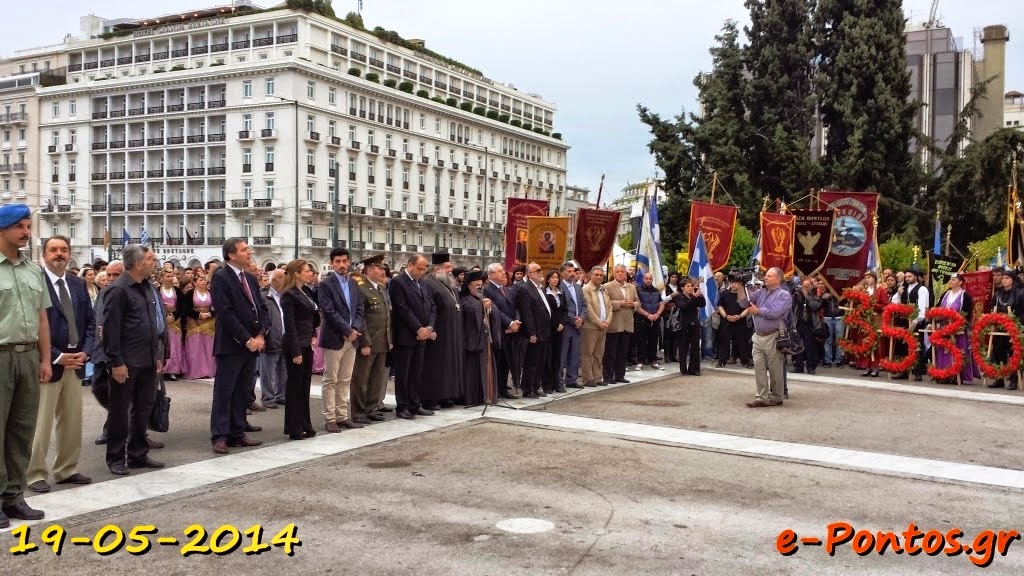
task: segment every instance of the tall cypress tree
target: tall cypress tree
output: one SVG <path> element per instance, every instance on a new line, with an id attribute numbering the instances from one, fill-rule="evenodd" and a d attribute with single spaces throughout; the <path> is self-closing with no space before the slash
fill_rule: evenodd
<path id="1" fill-rule="evenodd" d="M 904 225 L 915 228 L 922 212 L 907 208 L 926 201 L 917 192 L 921 171 L 909 149 L 916 105 L 908 101 L 910 86 L 904 43 L 904 19 L 901 0 L 819 0 L 815 24 L 819 63 L 815 84 L 823 123 L 827 131 L 824 161 L 825 183 L 838 188 L 879 191 L 883 198 L 883 210 L 880 218 L 883 236 L 899 230 Z"/>
<path id="2" fill-rule="evenodd" d="M 664 175 L 664 187 L 666 191 L 666 200 L 659 205 L 659 219 L 667 224 L 661 228 L 661 242 L 663 249 L 670 254 L 674 254 L 682 249 L 686 243 L 685 225 L 688 213 L 687 193 L 693 189 L 700 166 L 700 157 L 691 141 L 692 135 L 692 127 L 689 123 L 684 112 L 670 120 L 662 119 L 657 113 L 653 113 L 645 106 L 638 104 L 637 109 L 641 122 L 648 126 L 653 137 L 648 146 L 649 151 L 654 155 L 656 163 Z"/>
<path id="3" fill-rule="evenodd" d="M 812 81 L 814 52 L 811 15 L 814 7 L 814 0 L 746 0 L 745 4 L 750 12 L 751 24 L 744 29 L 749 43 L 744 52 L 744 61 L 749 80 L 746 85 L 745 99 L 750 125 L 750 177 L 753 188 L 759 195 L 792 200 L 803 196 L 816 180 L 816 166 L 811 157 L 811 144 L 814 128 L 814 97 Z"/>

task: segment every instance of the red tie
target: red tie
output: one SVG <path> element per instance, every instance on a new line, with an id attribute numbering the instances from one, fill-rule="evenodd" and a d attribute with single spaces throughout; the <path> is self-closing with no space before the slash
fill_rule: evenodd
<path id="1" fill-rule="evenodd" d="M 252 295 L 251 290 L 244 275 L 244 272 L 239 272 L 239 277 L 243 287 L 243 289 L 251 304 L 255 306 L 254 300 Z"/>
<path id="2" fill-rule="evenodd" d="M 506 291 L 504 286 L 499 286 L 502 295 L 507 297 Z"/>

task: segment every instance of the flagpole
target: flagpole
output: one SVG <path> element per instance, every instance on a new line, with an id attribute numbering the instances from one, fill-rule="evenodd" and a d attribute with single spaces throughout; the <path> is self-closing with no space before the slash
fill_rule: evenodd
<path id="1" fill-rule="evenodd" d="M 600 203 L 603 191 L 603 186 L 605 178 L 605 174 L 602 174 L 600 181 L 597 197 L 595 204 L 595 208 L 600 208 Z"/>
<path id="2" fill-rule="evenodd" d="M 642 238 L 648 198 L 649 186 L 645 186 L 644 195 L 641 212 L 640 221 L 640 226 L 638 230 L 638 234 L 636 239 L 634 239 L 634 260 L 636 263 L 637 272 L 640 272 L 639 252 Z M 654 184 L 656 187 L 656 179 Z"/>
<path id="3" fill-rule="evenodd" d="M 718 179 L 718 175 L 717 171 L 713 171 L 713 179 L 711 189 L 711 199 L 710 203 L 714 205 Z"/>
<path id="4" fill-rule="evenodd" d="M 952 224 L 948 224 L 946 234 L 945 251 L 945 255 L 948 256 L 950 252 L 951 236 Z"/>

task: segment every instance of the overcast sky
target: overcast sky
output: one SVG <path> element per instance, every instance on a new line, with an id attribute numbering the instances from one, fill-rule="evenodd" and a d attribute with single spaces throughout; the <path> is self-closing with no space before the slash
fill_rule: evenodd
<path id="1" fill-rule="evenodd" d="M 708 49 L 725 19 L 748 20 L 742 0 L 697 1 L 691 0 L 517 0 L 513 1 L 453 0 L 363 0 L 363 16 L 368 29 L 379 25 L 397 31 L 405 38 L 424 38 L 429 48 L 483 71 L 492 80 L 511 83 L 522 91 L 538 93 L 558 106 L 554 127 L 571 147 L 568 162 L 568 183 L 597 189 L 601 173 L 607 174 L 604 198 L 615 197 L 624 185 L 653 175 L 655 164 L 646 147 L 650 135 L 636 117 L 635 106 L 639 101 L 665 116 L 693 109 L 696 95 L 691 80 L 699 71 L 709 69 Z M 198 0 L 162 0 L 156 3 L 133 0 L 43 0 L 42 4 L 9 1 L 4 6 L 5 34 L 0 37 L 0 56 L 21 48 L 58 43 L 66 33 L 78 33 L 80 16 L 90 13 L 107 18 L 146 17 L 229 3 Z M 990 24 L 1007 24 L 1011 35 L 1007 56 L 1007 89 L 1024 89 L 1024 38 L 1024 10 L 1012 10 L 1013 0 L 942 0 L 938 13 L 970 49 L 974 30 Z M 926 21 L 932 0 L 905 0 L 905 12 L 913 22 Z M 340 16 L 356 8 L 357 0 L 333 0 L 335 10 Z M 276 2 L 256 0 L 268 7 Z"/>

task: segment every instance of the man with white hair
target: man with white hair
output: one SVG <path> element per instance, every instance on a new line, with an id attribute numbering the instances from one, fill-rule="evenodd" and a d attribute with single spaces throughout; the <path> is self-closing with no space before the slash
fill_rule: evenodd
<path id="1" fill-rule="evenodd" d="M 750 294 L 750 305 L 747 310 L 753 318 L 755 332 L 752 338 L 754 367 L 756 386 L 756 400 L 746 403 L 747 407 L 756 408 L 782 405 L 784 391 L 783 368 L 784 354 L 775 347 L 781 328 L 788 326 L 787 321 L 792 305 L 792 297 L 788 290 L 782 285 L 783 273 L 781 269 L 774 267 L 767 271 L 764 278 L 764 287 Z"/>
<path id="2" fill-rule="evenodd" d="M 627 268 L 620 264 L 613 268 L 613 280 L 603 285 L 613 311 L 610 325 L 607 331 L 603 363 L 603 382 L 607 384 L 630 382 L 624 378 L 628 357 L 630 337 L 634 331 L 634 310 L 638 305 L 638 296 L 636 285 L 627 281 Z"/>

